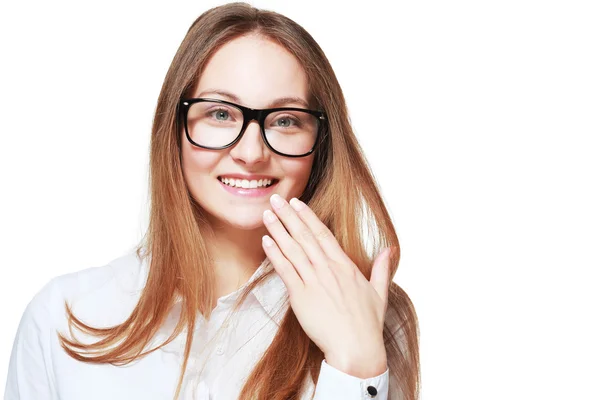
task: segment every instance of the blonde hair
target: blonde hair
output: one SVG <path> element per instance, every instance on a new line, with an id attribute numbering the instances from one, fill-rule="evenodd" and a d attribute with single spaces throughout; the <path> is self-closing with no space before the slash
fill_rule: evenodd
<path id="1" fill-rule="evenodd" d="M 301 198 L 330 229 L 341 246 L 368 280 L 374 256 L 385 247 L 392 246 L 390 277 L 395 276 L 400 258 L 398 238 L 376 182 L 350 125 L 345 99 L 333 70 L 322 50 L 309 33 L 291 19 L 274 12 L 257 9 L 245 3 L 232 3 L 207 10 L 191 25 L 168 70 L 158 100 L 151 133 L 150 172 L 150 217 L 148 230 L 137 248 L 138 257 L 148 257 L 150 265 L 147 281 L 135 309 L 123 323 L 109 328 L 95 328 L 77 319 L 65 302 L 71 332 L 73 327 L 100 339 L 95 343 L 83 344 L 59 334 L 62 347 L 72 357 L 83 362 L 98 363 L 127 364 L 167 344 L 186 328 L 187 337 L 180 377 L 174 399 L 179 395 L 190 352 L 197 312 L 208 318 L 215 305 L 215 276 L 207 249 L 207 235 L 211 233 L 204 212 L 193 199 L 184 181 L 181 164 L 181 127 L 178 117 L 178 100 L 190 95 L 211 55 L 227 42 L 244 35 L 257 34 L 277 43 L 299 59 L 307 74 L 312 104 L 328 114 L 327 134 L 317 149 L 308 185 Z M 305 334 L 290 306 L 285 314 L 273 341 L 252 370 L 240 394 L 240 399 L 264 399 L 283 400 L 299 397 L 306 374 L 316 383 L 324 354 Z M 415 400 L 419 397 L 420 375 L 417 315 L 409 296 L 390 278 L 387 312 L 384 334 L 390 377 L 389 399 Z M 171 337 L 158 347 L 143 351 L 165 320 L 177 296 L 182 300 L 181 317 Z M 250 291 L 275 271 L 270 269 L 245 288 L 232 310 L 237 311 Z"/>

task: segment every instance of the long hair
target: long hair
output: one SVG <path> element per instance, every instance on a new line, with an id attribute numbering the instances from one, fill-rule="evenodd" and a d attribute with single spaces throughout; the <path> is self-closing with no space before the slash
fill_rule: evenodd
<path id="1" fill-rule="evenodd" d="M 184 359 L 175 395 L 178 399 L 190 352 L 197 312 L 208 318 L 215 305 L 215 273 L 207 250 L 209 229 L 205 213 L 192 197 L 185 183 L 181 163 L 181 126 L 178 116 L 178 100 L 190 95 L 210 57 L 224 44 L 243 35 L 256 34 L 280 45 L 297 58 L 307 74 L 312 105 L 326 112 L 328 119 L 325 138 L 317 148 L 308 184 L 301 198 L 330 229 L 343 249 L 366 278 L 370 278 L 374 257 L 385 247 L 392 247 L 389 292 L 386 319 L 383 332 L 390 375 L 390 399 L 416 400 L 419 396 L 420 378 L 417 312 L 407 294 L 391 279 L 397 271 L 400 255 L 398 237 L 375 180 L 351 127 L 346 104 L 340 85 L 328 60 L 311 35 L 291 19 L 274 12 L 257 9 L 245 3 L 231 3 L 207 10 L 191 25 L 170 66 L 161 89 L 152 125 L 150 161 L 150 216 L 148 230 L 137 247 L 138 257 L 148 257 L 150 265 L 145 287 L 135 308 L 125 322 L 109 328 L 95 328 L 77 319 L 65 301 L 70 331 L 74 327 L 99 339 L 93 344 L 84 344 L 59 334 L 60 344 L 71 357 L 84 362 L 124 365 L 138 359 L 170 342 L 182 331 L 187 332 Z M 265 399 L 284 400 L 300 397 L 305 379 L 317 380 L 324 354 L 305 333 L 290 306 L 286 312 L 272 342 L 250 373 L 240 394 L 240 399 Z M 173 334 L 160 346 L 144 351 L 171 309 L 176 297 L 181 300 L 181 315 Z M 247 295 L 271 273 L 275 273 L 273 268 L 244 288 L 232 311 L 237 311 Z"/>

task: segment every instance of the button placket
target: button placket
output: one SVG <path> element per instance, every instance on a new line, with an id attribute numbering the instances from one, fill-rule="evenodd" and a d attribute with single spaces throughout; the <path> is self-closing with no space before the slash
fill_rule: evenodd
<path id="1" fill-rule="evenodd" d="M 217 355 L 222 356 L 225 352 L 227 343 L 229 342 L 231 333 L 231 326 L 222 331 L 219 334 L 220 336 L 216 345 L 214 352 Z M 219 305 L 215 314 L 215 318 L 211 322 L 211 327 L 215 332 L 220 330 L 228 312 L 228 308 Z"/>

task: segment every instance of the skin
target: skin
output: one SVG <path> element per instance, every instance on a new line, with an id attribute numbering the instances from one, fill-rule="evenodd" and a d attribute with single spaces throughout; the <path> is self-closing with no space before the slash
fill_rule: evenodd
<path id="1" fill-rule="evenodd" d="M 387 296 L 389 284 L 389 261 L 390 249 L 384 249 L 374 261 L 371 278 L 367 280 L 341 247 L 332 233 L 306 204 L 295 198 L 288 201 L 274 194 L 271 198 L 272 209 L 264 212 L 264 220 L 270 234 L 263 237 L 263 249 L 287 287 L 291 306 L 299 322 L 306 333 L 324 353 L 327 363 L 348 374 L 361 378 L 375 377 L 387 371 L 387 360 L 383 337 L 383 329 L 387 304 Z"/>
<path id="2" fill-rule="evenodd" d="M 389 282 L 389 250 L 385 249 L 374 262 L 371 279 L 367 280 L 344 252 L 331 232 L 305 204 L 297 200 L 307 185 L 314 157 L 292 158 L 277 155 L 268 149 L 261 138 L 258 123 L 252 121 L 242 139 L 236 145 L 224 150 L 207 150 L 192 146 L 182 132 L 182 162 L 185 180 L 192 195 L 205 211 L 215 234 L 209 246 L 217 271 L 217 297 L 231 293 L 245 283 L 267 256 L 287 287 L 291 306 L 304 330 L 323 352 L 327 363 L 348 374 L 362 378 L 378 376 L 387 370 L 386 350 L 383 341 L 383 329 Z M 251 35 L 232 40 L 217 51 L 209 61 L 194 92 L 194 97 L 209 97 L 233 101 L 252 108 L 268 108 L 271 102 L 279 98 L 293 96 L 309 101 L 308 82 L 303 68 L 293 56 L 280 46 L 259 36 Z M 217 176 L 233 173 L 250 173 L 270 175 L 280 179 L 273 196 L 253 199 L 232 195 L 221 188 Z M 202 94 L 209 89 L 225 90 L 238 96 L 239 101 L 215 94 Z M 281 106 L 308 108 L 300 103 L 289 103 Z"/>
<path id="3" fill-rule="evenodd" d="M 284 198 L 299 197 L 307 185 L 314 157 L 291 158 L 275 154 L 268 149 L 261 138 L 259 124 L 253 120 L 248 126 L 242 138 L 236 145 L 224 150 L 209 150 L 192 146 L 182 131 L 182 165 L 185 179 L 192 196 L 205 210 L 215 234 L 211 246 L 213 259 L 217 267 L 217 298 L 234 291 L 250 278 L 265 257 L 261 244 L 261 236 L 267 232 L 261 218 L 263 211 L 269 207 L 269 198 L 249 199 L 231 195 L 222 189 L 216 177 L 232 173 L 263 174 L 276 177 L 280 180 L 274 190 Z M 254 35 L 241 37 L 229 42 L 219 49 L 209 60 L 193 93 L 193 97 L 207 97 L 231 101 L 253 108 L 267 108 L 272 101 L 284 97 L 299 97 L 308 103 L 309 95 L 308 82 L 305 72 L 294 56 L 272 41 Z M 222 95 L 212 93 L 199 96 L 208 89 L 216 89 L 233 93 L 239 98 L 238 102 Z M 281 106 L 306 108 L 303 104 L 293 102 Z"/>

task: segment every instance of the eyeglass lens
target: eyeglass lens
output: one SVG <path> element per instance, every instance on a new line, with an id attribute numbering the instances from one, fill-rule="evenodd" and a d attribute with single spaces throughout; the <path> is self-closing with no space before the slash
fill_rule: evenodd
<path id="1" fill-rule="evenodd" d="M 225 146 L 234 141 L 241 131 L 244 120 L 242 110 L 226 104 L 214 102 L 199 102 L 191 104 L 188 111 L 187 120 L 188 133 L 193 141 L 202 146 L 215 148 Z M 292 155 L 301 155 L 310 151 L 314 145 L 318 134 L 319 122 L 317 117 L 309 113 L 301 111 L 284 110 L 269 113 L 264 122 L 265 135 L 270 146 L 280 153 Z"/>

